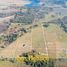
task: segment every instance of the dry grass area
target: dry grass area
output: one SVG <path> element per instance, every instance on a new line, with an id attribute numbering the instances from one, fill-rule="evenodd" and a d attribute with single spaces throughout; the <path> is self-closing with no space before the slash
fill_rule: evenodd
<path id="1" fill-rule="evenodd" d="M 67 42 L 65 41 L 67 37 L 66 33 L 58 25 L 55 25 L 55 24 L 50 24 L 50 26 L 48 28 L 44 28 L 44 34 L 46 36 L 46 40 L 47 40 L 48 51 L 49 51 L 49 54 L 50 56 L 54 56 L 54 57 L 62 57 L 60 56 L 60 53 L 62 53 L 63 52 L 63 49 L 67 49 L 67 46 L 66 46 Z M 61 40 L 59 39 L 60 36 L 63 40 Z M 63 36 L 61 36 L 63 34 Z M 63 36 L 65 36 L 63 37 Z"/>
<path id="2" fill-rule="evenodd" d="M 8 61 L 0 61 L 0 67 L 31 67 L 29 66 L 28 66 L 24 63 L 20 62 L 22 63 L 16 62 L 17 63 L 12 63 Z"/>
<path id="3" fill-rule="evenodd" d="M 5 48 L 1 51 L 0 52 L 0 56 L 9 57 L 15 57 L 19 55 L 24 52 L 27 52 L 32 50 L 32 46 L 31 43 L 32 45 L 31 41 L 32 43 L 31 38 L 31 33 L 28 33 L 24 35 L 25 36 L 20 37 L 14 42 L 7 47 Z M 25 45 L 23 48 L 24 43 Z M 7 54 L 8 54 L 8 55 L 7 56 Z"/>
<path id="4" fill-rule="evenodd" d="M 48 56 L 52 58 L 56 58 L 57 54 L 55 53 L 58 51 L 55 49 L 60 47 L 60 43 L 57 36 L 56 32 L 60 31 L 57 29 L 60 28 L 54 25 L 52 25 L 47 28 L 42 28 L 41 24 L 40 26 L 32 30 L 32 40 L 33 44 L 32 44 L 34 48 L 35 49 L 40 52 L 44 53 L 48 52 Z M 46 50 L 47 47 L 47 52 Z M 45 44 L 46 44 L 46 45 L 45 46 Z"/>
<path id="5" fill-rule="evenodd" d="M 66 33 L 63 32 L 61 28 L 60 30 L 60 27 L 58 25 L 50 24 L 50 26 L 46 28 L 42 27 L 39 23 L 39 26 L 35 28 L 32 29 L 31 32 L 29 32 L 20 37 L 14 42 L 7 47 L 0 51 L 0 56 L 9 57 L 15 57 L 21 54 L 22 53 L 30 51 L 33 49 L 37 50 L 37 51 L 42 53 L 46 53 L 46 46 L 48 49 L 48 53 L 49 57 L 54 57 L 55 58 L 60 56 L 63 51 L 63 49 L 67 49 L 66 43 L 67 44 L 65 40 L 66 40 L 67 37 L 65 36 L 67 36 Z M 60 40 L 59 37 L 62 37 L 63 39 L 64 40 Z M 64 34 L 63 35 L 63 36 L 60 35 Z M 26 44 L 25 45 L 25 46 L 22 45 Z M 63 37 L 64 35 L 64 39 Z"/>
<path id="6" fill-rule="evenodd" d="M 44 39 L 43 32 L 41 27 L 36 27 L 38 28 L 32 29 L 32 44 L 34 49 L 40 52 L 44 53 L 45 51 L 45 43 Z"/>
<path id="7" fill-rule="evenodd" d="M 14 42 L 7 47 L 0 51 L 0 56 L 9 57 L 15 57 L 21 54 L 22 53 L 32 51 L 30 50 L 34 49 L 41 53 L 46 53 L 46 46 L 48 49 L 48 56 L 52 58 L 64 57 L 63 56 L 66 58 L 67 58 L 67 55 L 62 51 L 65 49 L 67 49 L 67 45 L 65 44 L 67 44 L 66 40 L 67 36 L 65 32 L 57 25 L 53 24 L 50 24 L 50 26 L 46 28 L 45 27 L 41 27 L 43 26 L 39 24 L 39 26 L 35 28 L 32 28 L 31 32 L 29 32 L 20 37 Z M 24 64 L 18 63 L 12 63 L 4 61 L 1 61 L 0 63 L 0 67 L 24 67 Z M 60 39 L 61 38 L 63 39 Z M 23 46 L 24 45 L 26 46 Z"/>

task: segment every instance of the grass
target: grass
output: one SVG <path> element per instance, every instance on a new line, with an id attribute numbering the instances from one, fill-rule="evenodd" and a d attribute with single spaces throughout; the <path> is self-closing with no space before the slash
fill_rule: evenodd
<path id="1" fill-rule="evenodd" d="M 52 34 L 56 34 L 56 37 L 58 37 L 58 41 L 63 42 L 67 42 L 67 33 L 66 33 L 61 29 L 59 25 L 54 24 L 50 24 L 48 28 L 45 29 L 48 33 Z"/>
<path id="2" fill-rule="evenodd" d="M 49 28 L 44 28 L 45 36 L 46 36 L 47 44 L 50 56 L 55 55 L 53 56 L 60 57 L 61 57 L 60 54 L 60 52 L 61 54 L 64 48 L 66 51 L 67 48 L 66 43 L 67 45 L 67 33 L 66 33 L 61 29 L 59 25 L 53 24 L 51 24 L 47 27 Z"/>
<path id="3" fill-rule="evenodd" d="M 59 54 L 63 51 L 61 51 L 57 49 L 61 49 L 65 48 L 65 50 L 67 46 L 65 46 L 67 43 L 66 42 L 67 38 L 67 34 L 57 25 L 53 24 L 51 24 L 46 28 L 43 27 L 42 29 L 42 26 L 39 25 L 38 27 L 34 28 L 32 28 L 31 32 L 29 32 L 20 37 L 14 42 L 6 48 L 4 50 L 0 51 L 0 55 L 8 56 L 7 55 L 7 53 L 9 57 L 15 56 L 13 57 L 15 57 L 19 55 L 24 52 L 27 52 L 32 50 L 32 48 L 39 52 L 43 53 L 47 52 L 46 51 L 45 47 L 46 49 L 45 42 L 47 42 L 48 51 L 49 55 L 49 57 L 50 57 L 54 58 L 52 57 L 56 58 L 58 56 L 59 58 L 60 55 Z M 9 67 L 10 64 L 10 67 L 16 67 L 17 64 L 3 61 L 0 61 L 0 67 Z M 18 67 L 23 67 L 20 65 L 24 65 L 25 64 L 18 63 Z M 25 44 L 25 47 L 23 47 L 23 44 Z M 44 35 L 43 33 L 44 31 Z"/>
<path id="4" fill-rule="evenodd" d="M 58 38 L 60 42 L 67 42 L 67 33 L 66 33 L 62 31 L 59 33 L 58 34 Z"/>
<path id="5" fill-rule="evenodd" d="M 45 53 L 45 44 L 44 39 L 43 32 L 41 27 L 36 27 L 38 28 L 32 29 L 32 44 L 34 49 L 38 51 L 43 53 L 44 51 Z"/>
<path id="6" fill-rule="evenodd" d="M 0 61 L 0 67 L 15 67 L 17 65 L 12 63 L 11 62 L 5 61 Z"/>
<path id="7" fill-rule="evenodd" d="M 29 67 L 31 66 L 27 66 L 24 62 L 18 62 L 12 63 L 8 61 L 0 61 L 0 67 Z"/>
<path id="8" fill-rule="evenodd" d="M 66 41 L 65 40 L 67 39 L 67 35 L 66 32 L 65 34 L 63 30 L 62 32 L 62 30 L 59 26 L 54 24 L 51 24 L 46 28 L 43 27 L 42 29 L 42 27 L 39 23 L 39 26 L 35 28 L 33 28 L 32 27 L 31 32 L 29 32 L 20 37 L 14 42 L 6 48 L 4 50 L 0 51 L 0 55 L 4 55 L 7 56 L 6 52 L 7 54 L 8 52 L 8 56 L 17 56 L 22 53 L 25 52 L 32 50 L 32 48 L 39 52 L 44 53 L 46 53 L 46 48 L 45 43 L 46 41 L 47 45 L 50 56 L 53 56 L 53 54 L 55 58 L 56 54 L 56 48 L 61 48 L 62 50 L 63 46 L 65 48 L 64 44 L 65 44 Z M 62 40 L 59 38 L 61 35 L 62 39 Z M 25 44 L 25 47 L 23 47 L 23 44 Z"/>

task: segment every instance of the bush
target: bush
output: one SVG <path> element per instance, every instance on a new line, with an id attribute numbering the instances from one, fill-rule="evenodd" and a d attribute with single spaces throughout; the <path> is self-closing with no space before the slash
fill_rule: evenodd
<path id="1" fill-rule="evenodd" d="M 24 57 L 28 57 L 28 53 L 23 53 L 22 56 Z"/>
<path id="2" fill-rule="evenodd" d="M 43 55 L 44 56 L 40 55 L 33 55 L 35 56 L 28 55 L 30 56 L 26 57 L 27 58 L 23 61 L 27 64 L 25 65 L 30 65 L 32 67 L 54 67 L 54 60 L 52 59 L 47 59 L 47 56 Z"/>
<path id="3" fill-rule="evenodd" d="M 6 35 L 6 40 L 10 43 L 16 40 L 17 38 L 17 34 L 12 34 L 7 36 Z"/>
<path id="4" fill-rule="evenodd" d="M 22 32 L 27 33 L 26 29 L 22 28 L 21 31 L 24 31 Z"/>
<path id="5" fill-rule="evenodd" d="M 54 62 L 52 60 L 46 61 L 42 61 L 44 60 L 34 62 L 30 60 L 27 58 L 25 61 L 26 65 L 30 65 L 32 67 L 54 67 Z"/>
<path id="6" fill-rule="evenodd" d="M 44 27 L 46 27 L 46 29 L 49 25 L 49 23 L 45 22 L 43 26 Z"/>
<path id="7" fill-rule="evenodd" d="M 10 58 L 9 61 L 13 63 L 15 62 L 15 59 Z"/>
<path id="8" fill-rule="evenodd" d="M 54 60 L 53 59 L 49 59 L 48 63 L 48 67 L 54 67 Z"/>

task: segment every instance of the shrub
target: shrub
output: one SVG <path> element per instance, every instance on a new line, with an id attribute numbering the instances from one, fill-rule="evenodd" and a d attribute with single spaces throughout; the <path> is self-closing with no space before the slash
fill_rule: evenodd
<path id="1" fill-rule="evenodd" d="M 46 29 L 49 25 L 49 23 L 45 22 L 43 26 L 44 27 L 46 27 Z"/>
<path id="2" fill-rule="evenodd" d="M 28 57 L 28 53 L 23 53 L 22 56 L 24 57 Z"/>
<path id="3" fill-rule="evenodd" d="M 1 46 L 1 48 L 6 48 L 3 46 Z"/>
<path id="4" fill-rule="evenodd" d="M 13 63 L 15 62 L 15 59 L 10 58 L 9 61 Z"/>

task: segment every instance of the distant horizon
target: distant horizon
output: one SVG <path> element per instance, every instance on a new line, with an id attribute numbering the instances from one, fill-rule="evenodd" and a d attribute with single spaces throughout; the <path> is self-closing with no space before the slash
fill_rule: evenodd
<path id="1" fill-rule="evenodd" d="M 18 6 L 27 6 L 31 7 L 36 6 L 40 6 L 40 5 L 45 3 L 46 4 L 50 6 L 49 3 L 54 3 L 53 6 L 54 4 L 60 6 L 58 5 L 66 7 L 67 5 L 67 0 L 63 1 L 65 0 L 50 0 L 52 1 L 48 0 L 0 0 L 0 8 L 5 8 L 11 5 L 16 4 Z M 64 3 L 64 4 L 63 5 L 63 3 Z"/>
<path id="2" fill-rule="evenodd" d="M 4 8 L 12 4 L 17 4 L 23 6 L 26 4 L 30 4 L 30 1 L 24 0 L 26 1 L 22 0 L 0 0 L 0 9 L 1 7 Z"/>

